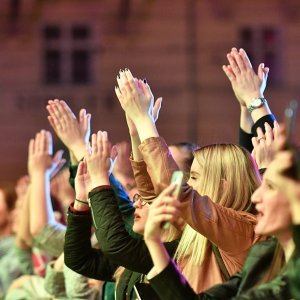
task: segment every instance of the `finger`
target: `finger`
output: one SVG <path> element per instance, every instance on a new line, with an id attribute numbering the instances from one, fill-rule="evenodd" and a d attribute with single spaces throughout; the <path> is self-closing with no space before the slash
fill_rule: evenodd
<path id="1" fill-rule="evenodd" d="M 93 133 L 95 134 L 92 134 L 92 140 L 91 138 L 92 142 L 92 146 L 91 149 L 92 147 L 91 151 L 92 149 L 92 154 L 94 154 L 98 152 L 97 138 L 97 134 Z"/>
<path id="2" fill-rule="evenodd" d="M 247 69 L 252 69 L 252 65 L 248 56 L 244 49 L 241 48 L 239 51 L 241 57 L 243 61 L 244 65 Z"/>
<path id="3" fill-rule="evenodd" d="M 49 131 L 45 131 L 45 150 L 49 155 L 53 155 L 53 142 L 51 133 Z"/>
<path id="4" fill-rule="evenodd" d="M 65 101 L 61 100 L 58 102 L 58 106 L 61 112 L 64 119 L 64 120 L 68 121 L 76 119 L 76 117 L 72 110 L 71 109 Z"/>
<path id="5" fill-rule="evenodd" d="M 118 153 L 118 149 L 116 145 L 115 145 L 111 148 L 111 152 L 110 156 L 113 161 L 115 161 L 117 159 Z"/>
<path id="6" fill-rule="evenodd" d="M 145 94 L 148 99 L 152 99 L 153 97 L 153 95 L 150 87 L 149 84 L 143 81 L 142 83 L 143 89 L 144 94 Z"/>
<path id="7" fill-rule="evenodd" d="M 252 144 L 254 148 L 253 150 L 254 152 L 256 148 L 257 148 L 259 144 L 257 137 L 252 137 L 251 140 Z M 255 157 L 255 155 L 252 156 Z"/>
<path id="8" fill-rule="evenodd" d="M 231 53 L 229 54 L 227 54 L 227 58 L 229 62 L 231 69 L 234 75 L 236 76 L 240 74 L 240 70 L 236 62 L 234 55 Z"/>
<path id="9" fill-rule="evenodd" d="M 222 68 L 224 72 L 230 81 L 231 82 L 235 81 L 236 79 L 234 72 L 233 72 L 231 67 L 229 66 L 223 65 Z"/>
<path id="10" fill-rule="evenodd" d="M 264 125 L 265 129 L 265 136 L 267 145 L 273 144 L 271 143 L 274 141 L 273 130 L 269 124 L 266 121 Z"/>
<path id="11" fill-rule="evenodd" d="M 103 149 L 103 133 L 102 131 L 98 131 L 97 134 L 97 143 L 98 153 L 99 151 L 102 155 Z"/>
<path id="12" fill-rule="evenodd" d="M 265 75 L 263 71 L 264 69 L 264 63 L 260 63 L 262 64 L 259 64 L 257 74 L 260 79 L 261 80 L 265 80 Z"/>
<path id="13" fill-rule="evenodd" d="M 138 88 L 138 84 L 134 77 L 129 69 L 126 68 L 124 71 L 124 73 L 127 78 L 128 83 L 130 87 L 129 88 L 131 91 L 132 92 L 140 93 L 141 91 L 139 87 Z"/>
<path id="14" fill-rule="evenodd" d="M 156 122 L 159 116 L 159 114 L 161 107 L 163 98 L 161 97 L 159 97 L 155 102 L 153 108 L 153 118 L 155 122 Z"/>
<path id="15" fill-rule="evenodd" d="M 108 133 L 105 131 L 103 131 L 102 134 L 102 152 L 105 158 L 106 157 L 110 157 L 111 147 L 110 143 L 108 139 Z"/>
<path id="16" fill-rule="evenodd" d="M 267 67 L 263 68 L 263 69 L 265 80 L 266 81 L 267 81 L 269 73 L 269 69 L 270 68 Z"/>
<path id="17" fill-rule="evenodd" d="M 84 173 L 84 166 L 85 168 L 84 163 L 83 161 L 80 161 L 78 167 L 77 171 L 77 175 L 83 175 Z"/>
<path id="18" fill-rule="evenodd" d="M 79 113 L 79 122 L 80 124 L 84 124 L 84 121 L 86 117 L 86 109 L 81 109 Z"/>
<path id="19" fill-rule="evenodd" d="M 262 128 L 260 127 L 258 127 L 256 131 L 257 137 L 258 139 L 263 138 L 264 138 L 264 134 Z"/>
<path id="20" fill-rule="evenodd" d="M 61 125 L 63 128 L 66 127 L 68 117 L 67 116 L 63 107 L 62 103 L 60 103 L 60 100 L 56 99 L 55 98 L 53 107 L 54 109 L 54 114 L 57 119 L 58 119 L 61 124 Z"/>
<path id="21" fill-rule="evenodd" d="M 44 141 L 43 132 L 42 130 L 36 134 L 35 143 L 35 154 L 40 153 L 44 151 Z"/>
<path id="22" fill-rule="evenodd" d="M 30 156 L 34 155 L 35 144 L 34 146 L 35 141 L 34 139 L 30 139 L 28 146 L 28 157 L 32 157 Z"/>
<path id="23" fill-rule="evenodd" d="M 243 61 L 241 57 L 236 48 L 232 48 L 231 55 L 233 55 L 235 61 L 238 69 L 239 74 L 240 72 L 245 70 L 245 66 Z"/>
<path id="24" fill-rule="evenodd" d="M 91 116 L 91 115 L 89 112 L 85 117 L 83 123 L 83 127 L 86 132 L 90 132 Z M 88 136 L 87 138 L 89 138 Z"/>

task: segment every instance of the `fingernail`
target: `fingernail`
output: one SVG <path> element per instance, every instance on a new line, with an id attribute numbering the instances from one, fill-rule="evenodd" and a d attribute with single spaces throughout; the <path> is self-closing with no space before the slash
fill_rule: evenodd
<path id="1" fill-rule="evenodd" d="M 147 81 L 145 77 L 143 80 L 143 81 L 146 85 L 147 83 Z"/>
<path id="2" fill-rule="evenodd" d="M 125 68 L 125 71 L 129 71 L 129 69 L 127 68 Z"/>
<path id="3" fill-rule="evenodd" d="M 120 75 L 117 75 L 117 79 L 120 79 Z"/>
<path id="4" fill-rule="evenodd" d="M 261 64 L 262 66 L 263 69 L 265 65 L 264 63 Z"/>

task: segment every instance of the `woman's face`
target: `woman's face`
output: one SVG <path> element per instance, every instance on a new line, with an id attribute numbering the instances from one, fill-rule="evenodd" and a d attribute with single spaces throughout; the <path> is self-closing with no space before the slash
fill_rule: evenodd
<path id="1" fill-rule="evenodd" d="M 264 175 L 263 180 L 261 185 L 254 193 L 251 200 L 255 205 L 257 212 L 257 224 L 255 228 L 256 234 L 265 235 L 272 235 L 279 236 L 286 233 L 290 233 L 291 217 L 289 202 L 285 196 L 280 190 L 276 182 L 276 174 L 274 171 L 273 163 L 271 163 Z"/>
<path id="2" fill-rule="evenodd" d="M 198 160 L 194 158 L 191 168 L 190 175 L 190 177 L 187 183 L 191 186 L 196 190 L 199 192 L 200 188 L 199 187 L 199 183 L 201 182 L 201 178 L 203 171 L 203 167 L 199 164 Z"/>
<path id="3" fill-rule="evenodd" d="M 134 202 L 135 211 L 134 214 L 134 218 L 133 231 L 139 234 L 143 235 L 148 216 L 149 210 L 149 204 L 143 201 L 142 198 L 140 198 Z"/>

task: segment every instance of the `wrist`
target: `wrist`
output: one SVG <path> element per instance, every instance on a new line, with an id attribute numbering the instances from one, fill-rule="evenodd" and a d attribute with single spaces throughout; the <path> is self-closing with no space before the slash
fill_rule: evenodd
<path id="1" fill-rule="evenodd" d="M 86 211 L 90 209 L 89 206 L 88 202 L 86 201 L 81 200 L 76 198 L 74 202 L 74 209 L 78 211 Z"/>
<path id="2" fill-rule="evenodd" d="M 249 94 L 245 97 L 244 98 L 244 102 L 246 107 L 248 107 L 253 100 L 254 99 L 260 98 L 264 98 L 264 94 L 259 92 L 255 92 L 251 94 Z"/>
<path id="3" fill-rule="evenodd" d="M 78 161 L 79 161 L 85 156 L 87 143 L 83 142 L 85 141 L 81 141 L 79 142 L 74 143 L 69 147 L 69 151 L 72 152 L 72 153 L 77 160 Z"/>
<path id="4" fill-rule="evenodd" d="M 101 176 L 100 178 L 100 176 L 97 178 L 91 179 L 90 191 L 99 186 L 110 185 L 109 178 L 108 176 Z"/>

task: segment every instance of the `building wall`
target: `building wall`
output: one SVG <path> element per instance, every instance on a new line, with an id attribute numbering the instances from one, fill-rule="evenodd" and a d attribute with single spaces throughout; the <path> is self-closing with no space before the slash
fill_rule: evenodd
<path id="1" fill-rule="evenodd" d="M 0 106 L 0 134 L 2 142 L 0 149 L 0 179 L 14 179 L 26 172 L 27 145 L 29 140 L 39 130 L 43 128 L 50 129 L 47 120 L 46 104 L 48 99 L 60 98 L 66 100 L 77 113 L 82 106 L 92 113 L 92 130 L 107 129 L 113 142 L 129 139 L 123 112 L 114 93 L 118 69 L 128 67 L 138 77 L 147 78 L 155 97 L 163 96 L 163 105 L 158 123 L 159 130 L 169 143 L 188 140 L 202 144 L 217 142 L 237 142 L 239 119 L 239 107 L 234 97 L 229 83 L 222 70 L 222 65 L 226 63 L 226 54 L 233 46 L 242 47 L 240 33 L 242 28 L 249 28 L 258 35 L 265 28 L 275 28 L 281 42 L 275 45 L 279 63 L 274 73 L 279 74 L 279 80 L 270 83 L 265 94 L 274 113 L 281 120 L 284 108 L 292 98 L 297 98 L 299 94 L 299 77 L 300 65 L 298 51 L 300 44 L 299 17 L 300 5 L 299 1 L 267 0 L 254 1 L 220 0 L 167 0 L 161 1 L 155 0 L 99 1 L 95 0 L 49 1 L 22 0 L 18 17 L 9 13 L 8 6 L 9 0 L 0 1 Z M 91 51 L 92 65 L 92 82 L 87 85 L 75 85 L 68 82 L 57 85 L 46 85 L 43 80 L 43 59 L 45 42 L 42 37 L 43 27 L 53 23 L 67 32 L 74 24 L 88 24 L 92 30 L 92 37 L 88 47 Z M 251 45 L 258 61 L 253 63 L 256 69 L 262 46 L 255 39 Z M 62 40 L 62 49 L 70 47 L 68 40 Z M 128 10 L 121 8 L 127 1 L 130 5 Z M 61 146 L 55 137 L 55 149 Z"/>

